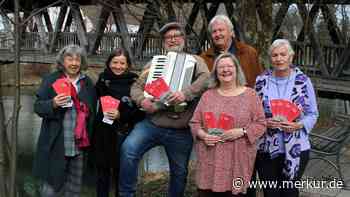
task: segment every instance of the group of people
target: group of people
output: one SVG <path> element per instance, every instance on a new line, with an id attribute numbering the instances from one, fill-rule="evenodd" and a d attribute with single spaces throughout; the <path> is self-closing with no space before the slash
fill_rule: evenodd
<path id="1" fill-rule="evenodd" d="M 195 180 L 199 197 L 216 196 L 255 196 L 255 188 L 249 188 L 249 181 L 256 179 L 256 173 L 261 181 L 267 181 L 300 180 L 307 163 L 310 146 L 308 134 L 316 123 L 318 112 L 314 89 L 309 78 L 297 67 L 292 64 L 294 52 L 288 40 L 280 39 L 274 41 L 269 50 L 272 68 L 264 71 L 258 60 L 258 55 L 255 49 L 235 38 L 234 28 L 229 18 L 224 15 L 217 15 L 210 21 L 208 29 L 212 39 L 212 47 L 199 56 L 192 55 L 196 61 L 191 85 L 180 91 L 171 92 L 167 99 L 169 106 L 160 107 L 157 99 L 145 97 L 144 90 L 147 78 L 150 72 L 151 62 L 147 63 L 139 76 L 133 72 L 129 53 L 123 49 L 115 49 L 107 59 L 104 71 L 100 74 L 96 85 L 83 71 L 87 67 L 86 55 L 83 49 L 75 45 L 68 45 L 60 51 L 57 57 L 57 71 L 44 78 L 37 92 L 34 110 L 43 119 L 34 162 L 34 174 L 42 179 L 41 197 L 54 197 L 62 195 L 72 197 L 79 196 L 82 184 L 83 164 L 87 156 L 87 152 L 91 153 L 97 172 L 96 192 L 98 197 L 108 197 L 111 183 L 115 182 L 115 196 L 134 197 L 137 189 L 138 166 L 144 154 L 154 146 L 163 146 L 168 157 L 170 174 L 168 190 L 168 197 L 180 197 L 184 195 L 188 171 L 188 164 L 193 146 L 196 152 Z M 183 27 L 178 22 L 171 22 L 164 25 L 159 31 L 166 51 L 185 53 L 186 35 Z M 271 99 L 285 99 L 294 103 L 302 111 L 296 121 L 276 120 L 272 115 L 270 103 Z M 265 197 L 298 197 L 298 188 L 263 188 Z M 207 114 L 212 114 L 215 119 L 226 118 L 230 120 L 220 134 L 212 133 L 207 123 Z M 99 101 L 102 96 L 112 96 L 120 101 L 119 108 L 104 112 Z M 58 79 L 64 79 L 70 83 L 71 96 L 54 92 L 53 85 Z M 173 106 L 184 102 L 188 104 L 181 110 L 176 110 Z M 106 118 L 113 120 L 113 124 L 107 124 L 102 120 Z M 238 178 L 243 183 L 238 186 L 233 184 Z M 67 107 L 69 100 L 73 105 Z"/>

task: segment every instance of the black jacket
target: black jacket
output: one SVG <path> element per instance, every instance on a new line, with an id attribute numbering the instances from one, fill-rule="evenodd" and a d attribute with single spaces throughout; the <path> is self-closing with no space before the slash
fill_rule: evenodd
<path id="1" fill-rule="evenodd" d="M 138 108 L 134 102 L 133 103 L 130 97 L 130 87 L 138 77 L 137 74 L 131 72 L 127 72 L 120 75 L 116 75 L 107 67 L 100 75 L 96 85 L 96 89 L 98 98 L 108 95 L 120 100 L 119 108 L 118 109 L 120 113 L 120 119 L 114 121 L 113 126 L 102 122 L 103 116 L 101 105 L 99 109 L 96 117 L 93 143 L 94 153 L 96 164 L 100 167 L 115 167 L 119 158 L 118 154 L 119 152 L 118 139 L 121 135 L 125 135 L 133 129 L 133 127 L 136 123 L 144 118 L 144 114 Z"/>

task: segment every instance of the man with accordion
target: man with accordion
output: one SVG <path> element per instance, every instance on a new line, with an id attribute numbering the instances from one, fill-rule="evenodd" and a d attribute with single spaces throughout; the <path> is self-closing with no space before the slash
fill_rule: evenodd
<path id="1" fill-rule="evenodd" d="M 168 197 L 183 197 L 186 184 L 186 179 L 188 171 L 187 167 L 191 152 L 193 140 L 188 123 L 191 118 L 197 102 L 205 86 L 203 85 L 210 75 L 207 66 L 199 56 L 189 54 L 184 52 L 184 49 L 186 41 L 185 32 L 182 26 L 176 22 L 171 22 L 164 25 L 160 30 L 165 50 L 168 52 L 166 56 L 154 56 L 152 60 L 146 66 L 139 78 L 134 84 L 131 89 L 131 97 L 147 114 L 146 118 L 142 121 L 138 123 L 123 143 L 121 150 L 119 191 L 121 197 L 128 197 L 135 196 L 137 180 L 138 164 L 145 152 L 156 146 L 160 145 L 164 147 L 169 161 L 170 177 L 168 192 Z"/>

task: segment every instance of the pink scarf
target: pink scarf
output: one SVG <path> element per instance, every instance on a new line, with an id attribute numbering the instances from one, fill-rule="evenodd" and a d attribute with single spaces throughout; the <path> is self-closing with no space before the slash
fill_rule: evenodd
<path id="1" fill-rule="evenodd" d="M 74 130 L 75 138 L 76 143 L 79 148 L 84 148 L 90 146 L 90 144 L 88 134 L 86 128 L 86 121 L 89 114 L 89 110 L 87 105 L 79 100 L 77 93 L 73 85 L 71 85 L 71 93 L 73 102 L 76 109 L 77 114 L 76 119 L 76 125 Z M 83 81 L 81 81 L 80 85 L 81 89 L 83 85 Z"/>

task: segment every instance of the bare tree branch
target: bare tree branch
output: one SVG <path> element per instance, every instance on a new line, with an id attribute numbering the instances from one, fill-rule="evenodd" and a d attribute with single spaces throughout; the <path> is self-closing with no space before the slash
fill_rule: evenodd
<path id="1" fill-rule="evenodd" d="M 61 3 L 62 3 L 66 0 L 59 0 L 55 2 L 53 2 L 53 3 L 46 6 L 37 10 L 32 12 L 27 18 L 20 23 L 21 26 L 25 24 L 26 23 L 31 20 L 32 17 L 47 9 L 47 8 L 54 7 L 54 5 Z"/>
<path id="2" fill-rule="evenodd" d="M 6 12 L 1 8 L 0 7 L 0 11 L 3 17 L 4 17 L 8 20 L 13 24 L 15 23 L 11 18 L 7 16 Z"/>
<path id="3" fill-rule="evenodd" d="M 0 8 L 2 5 L 5 1 L 6 0 L 2 0 L 0 3 Z"/>

